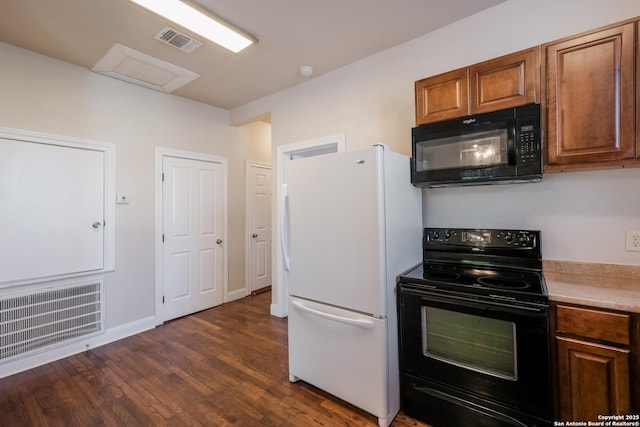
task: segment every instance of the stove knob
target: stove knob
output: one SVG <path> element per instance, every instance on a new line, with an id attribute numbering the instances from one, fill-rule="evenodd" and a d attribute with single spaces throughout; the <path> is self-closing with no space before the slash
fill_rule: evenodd
<path id="1" fill-rule="evenodd" d="M 514 239 L 514 235 L 510 232 L 506 232 L 504 236 L 504 241 L 508 243 L 514 242 L 513 241 Z"/>
<path id="2" fill-rule="evenodd" d="M 445 240 L 446 240 L 450 239 L 451 235 L 452 235 L 450 230 L 445 230 L 444 235 Z"/>
<path id="3" fill-rule="evenodd" d="M 531 237 L 529 233 L 520 233 L 519 237 L 519 241 L 522 243 L 528 243 L 531 241 Z"/>
<path id="4" fill-rule="evenodd" d="M 440 235 L 438 231 L 434 231 L 433 234 L 433 238 L 434 240 L 438 240 L 440 239 Z"/>

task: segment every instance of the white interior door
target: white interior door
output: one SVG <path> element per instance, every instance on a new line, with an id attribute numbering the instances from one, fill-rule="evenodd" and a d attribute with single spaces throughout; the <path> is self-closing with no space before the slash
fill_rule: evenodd
<path id="1" fill-rule="evenodd" d="M 224 254 L 224 227 L 223 210 L 224 178 L 221 163 L 163 156 L 163 264 L 162 268 L 164 293 L 163 320 L 168 320 L 218 305 L 223 302 Z"/>
<path id="2" fill-rule="evenodd" d="M 271 202 L 272 196 L 271 183 L 272 175 L 270 167 L 258 165 L 249 165 L 249 177 L 248 181 L 249 187 L 249 205 L 248 209 L 250 238 L 249 251 L 249 288 L 251 292 L 270 286 L 272 282 L 271 247 L 272 234 L 271 229 Z"/>

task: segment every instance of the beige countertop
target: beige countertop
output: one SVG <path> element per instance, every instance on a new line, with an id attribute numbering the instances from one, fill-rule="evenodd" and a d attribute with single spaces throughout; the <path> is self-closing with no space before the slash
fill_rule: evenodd
<path id="1" fill-rule="evenodd" d="M 563 302 L 590 306 L 601 308 L 640 313 L 640 266 L 631 266 L 608 264 L 584 263 L 565 261 L 543 260 L 543 270 L 550 301 Z"/>

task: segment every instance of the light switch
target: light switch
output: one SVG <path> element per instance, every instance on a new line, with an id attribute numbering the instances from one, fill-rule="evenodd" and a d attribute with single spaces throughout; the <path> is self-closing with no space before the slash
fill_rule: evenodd
<path id="1" fill-rule="evenodd" d="M 129 204 L 130 202 L 129 196 L 125 194 L 118 194 L 117 197 L 117 203 L 120 204 Z"/>

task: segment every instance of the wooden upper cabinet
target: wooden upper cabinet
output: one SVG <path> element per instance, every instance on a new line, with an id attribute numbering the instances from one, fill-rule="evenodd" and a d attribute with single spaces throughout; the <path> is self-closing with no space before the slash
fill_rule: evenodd
<path id="1" fill-rule="evenodd" d="M 539 101 L 540 94 L 539 83 L 540 66 L 539 55 L 539 46 L 474 65 L 469 67 L 470 91 L 470 108 L 472 114 L 487 112 L 522 105 Z"/>
<path id="2" fill-rule="evenodd" d="M 454 118 L 468 115 L 468 68 L 463 68 L 420 80 L 415 82 L 416 110 L 416 125 Z"/>
<path id="3" fill-rule="evenodd" d="M 415 82 L 416 108 L 416 125 L 523 105 L 539 101 L 539 48 L 535 47 L 442 74 L 420 80 Z"/>
<path id="4" fill-rule="evenodd" d="M 546 87 L 545 101 L 546 107 L 546 171 L 553 170 L 553 165 L 578 165 L 594 165 L 634 158 L 636 144 L 634 123 L 636 114 L 634 109 L 635 95 L 634 87 L 635 71 L 635 22 L 630 22 L 543 45 L 543 70 Z"/>

